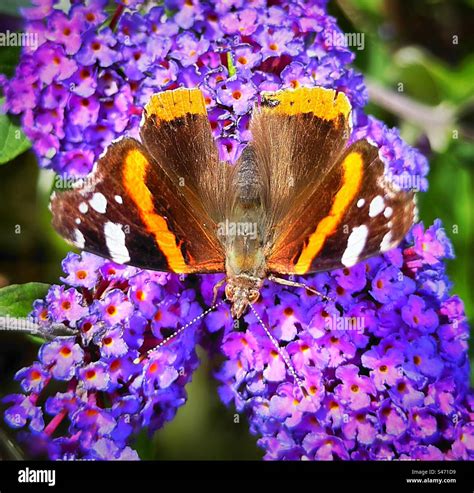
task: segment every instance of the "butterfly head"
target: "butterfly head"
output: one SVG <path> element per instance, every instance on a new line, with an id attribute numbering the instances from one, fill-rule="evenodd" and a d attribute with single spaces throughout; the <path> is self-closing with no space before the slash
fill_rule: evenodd
<path id="1" fill-rule="evenodd" d="M 232 317 L 237 319 L 240 318 L 245 311 L 249 304 L 252 304 L 256 302 L 260 296 L 260 289 L 263 283 L 263 279 L 245 274 L 241 274 L 236 276 L 228 278 L 225 290 L 226 298 L 232 303 L 231 310 Z"/>

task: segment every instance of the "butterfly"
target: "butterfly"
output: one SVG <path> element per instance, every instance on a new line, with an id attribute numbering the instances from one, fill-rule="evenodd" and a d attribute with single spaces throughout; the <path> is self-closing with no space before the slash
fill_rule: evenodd
<path id="1" fill-rule="evenodd" d="M 99 159 L 88 179 L 69 190 L 53 194 L 51 198 L 52 225 L 66 240 L 77 247 L 120 263 L 152 270 L 176 273 L 225 273 L 225 296 L 230 301 L 232 315 L 238 319 L 258 299 L 265 278 L 287 285 L 306 286 L 279 276 L 299 275 L 351 266 L 366 258 L 385 252 L 398 245 L 412 225 L 415 215 L 414 192 L 402 190 L 387 178 L 377 147 L 363 139 L 348 145 L 351 129 L 351 105 L 344 93 L 320 87 L 263 92 L 253 110 L 249 126 L 252 138 L 235 164 L 221 162 L 208 118 L 203 93 L 197 88 L 181 88 L 154 94 L 144 108 L 139 140 L 127 136 L 111 144 Z"/>

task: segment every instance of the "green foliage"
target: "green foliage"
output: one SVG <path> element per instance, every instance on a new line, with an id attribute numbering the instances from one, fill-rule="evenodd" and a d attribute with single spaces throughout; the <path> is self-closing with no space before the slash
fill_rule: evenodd
<path id="1" fill-rule="evenodd" d="M 50 286 L 47 284 L 36 282 L 31 282 L 31 283 L 11 285 L 0 289 L 0 316 L 25 317 L 31 312 L 33 303 L 36 300 L 45 296 Z"/>
<path id="2" fill-rule="evenodd" d="M 20 56 L 21 51 L 21 47 L 13 47 L 2 47 L 0 50 L 0 73 L 5 75 L 8 77 L 14 76 L 13 75 Z"/>
<path id="3" fill-rule="evenodd" d="M 4 164 L 10 161 L 30 148 L 31 144 L 27 137 L 25 136 L 18 123 L 16 122 L 10 117 L 4 114 L 0 114 L 0 164 Z M 0 105 L 3 105 L 4 98 L 0 98 Z"/>
<path id="4" fill-rule="evenodd" d="M 14 16 L 20 16 L 19 7 L 31 7 L 31 0 L 3 0 L 0 4 L 0 13 L 9 15 Z"/>

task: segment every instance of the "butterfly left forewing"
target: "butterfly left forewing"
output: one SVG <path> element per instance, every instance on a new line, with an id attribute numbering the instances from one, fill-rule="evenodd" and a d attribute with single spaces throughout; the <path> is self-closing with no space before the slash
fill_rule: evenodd
<path id="1" fill-rule="evenodd" d="M 233 167 L 219 161 L 218 151 L 208 118 L 204 96 L 199 88 L 180 88 L 173 90 L 154 94 L 144 108 L 144 117 L 140 132 L 141 139 L 145 148 L 158 162 L 164 164 L 163 168 L 165 172 L 191 202 L 196 203 L 217 223 L 223 220 L 228 214 L 235 190 L 232 184 Z"/>
<path id="2" fill-rule="evenodd" d="M 55 193 L 52 197 L 51 206 L 54 227 L 68 242 L 82 249 L 121 263 L 154 270 L 181 273 L 206 272 L 224 272 L 224 252 L 215 236 L 213 222 L 195 198 L 192 204 L 186 195 L 163 170 L 164 165 L 157 162 L 142 144 L 132 138 L 125 138 L 111 145 L 96 165 L 95 171 L 79 186 L 67 191 Z"/>
<path id="3" fill-rule="evenodd" d="M 278 227 L 275 233 L 275 240 L 268 256 L 267 265 L 271 272 L 283 274 L 303 274 L 351 266 L 364 259 L 384 252 L 396 246 L 404 237 L 413 223 L 415 213 L 414 192 L 400 190 L 386 178 L 384 165 L 378 156 L 378 149 L 364 139 L 351 145 L 340 158 L 332 170 L 305 199 L 304 203 L 298 208 L 290 210 Z M 325 211 L 322 215 L 321 208 Z"/>

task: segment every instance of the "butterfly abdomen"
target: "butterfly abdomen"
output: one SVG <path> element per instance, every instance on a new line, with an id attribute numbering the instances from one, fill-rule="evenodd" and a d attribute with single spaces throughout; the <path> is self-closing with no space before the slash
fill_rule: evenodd
<path id="1" fill-rule="evenodd" d="M 261 204 L 261 181 L 258 172 L 258 168 L 255 155 L 251 146 L 247 146 L 243 152 L 241 159 L 238 165 L 238 169 L 236 175 L 236 179 L 237 197 L 240 207 L 245 208 L 258 208 Z"/>

